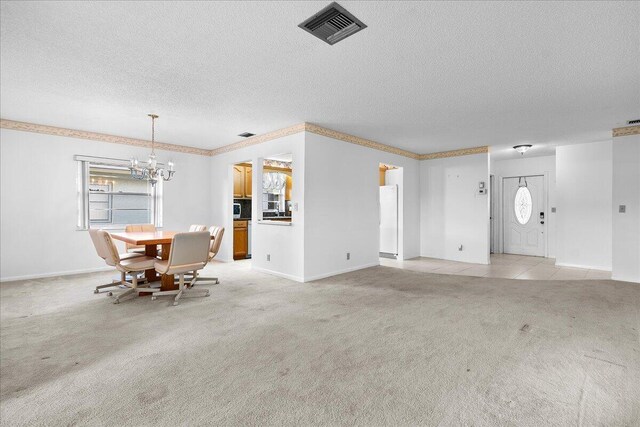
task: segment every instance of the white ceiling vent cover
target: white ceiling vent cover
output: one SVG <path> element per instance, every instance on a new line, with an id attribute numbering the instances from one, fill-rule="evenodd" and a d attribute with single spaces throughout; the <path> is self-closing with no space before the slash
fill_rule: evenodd
<path id="1" fill-rule="evenodd" d="M 332 45 L 346 38 L 367 27 L 359 20 L 345 9 L 335 2 L 333 2 L 319 12 L 303 22 L 298 26 L 301 28 L 331 45 Z"/>

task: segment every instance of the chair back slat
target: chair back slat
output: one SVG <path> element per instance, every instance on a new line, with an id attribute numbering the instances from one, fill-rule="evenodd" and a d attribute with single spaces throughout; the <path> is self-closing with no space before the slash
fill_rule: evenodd
<path id="1" fill-rule="evenodd" d="M 189 229 L 189 232 L 197 232 L 206 231 L 207 229 L 206 225 L 202 225 L 194 224 L 195 225 L 191 225 Z"/>

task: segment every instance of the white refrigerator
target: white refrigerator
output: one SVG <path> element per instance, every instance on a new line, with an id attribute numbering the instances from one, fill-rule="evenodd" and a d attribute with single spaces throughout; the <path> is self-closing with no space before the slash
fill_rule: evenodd
<path id="1" fill-rule="evenodd" d="M 379 190 L 380 194 L 380 244 L 379 253 L 397 255 L 398 251 L 398 188 L 396 184 L 392 185 L 380 186 Z"/>

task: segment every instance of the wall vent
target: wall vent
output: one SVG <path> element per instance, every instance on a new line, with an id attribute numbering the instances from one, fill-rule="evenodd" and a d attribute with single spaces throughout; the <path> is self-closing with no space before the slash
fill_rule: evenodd
<path id="1" fill-rule="evenodd" d="M 636 119 L 634 120 L 630 120 L 626 123 L 629 125 L 635 125 L 640 124 L 640 119 Z"/>
<path id="2" fill-rule="evenodd" d="M 256 135 L 254 134 L 249 132 L 245 132 L 238 135 L 238 136 L 246 138 L 251 137 Z"/>
<path id="3" fill-rule="evenodd" d="M 332 45 L 350 36 L 367 27 L 367 26 L 337 3 L 334 2 L 329 5 L 299 25 L 299 27 L 329 44 Z"/>

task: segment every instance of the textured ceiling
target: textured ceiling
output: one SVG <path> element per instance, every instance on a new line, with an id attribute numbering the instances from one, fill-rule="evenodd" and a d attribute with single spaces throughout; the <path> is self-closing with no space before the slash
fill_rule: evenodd
<path id="1" fill-rule="evenodd" d="M 296 26 L 330 2 L 19 2 L 3 1 L 1 7 L 1 118 L 149 139 L 148 112 L 158 113 L 157 140 L 211 149 L 240 140 L 237 134 L 246 131 L 258 134 L 306 121 L 422 154 L 483 145 L 506 147 L 519 143 L 533 143 L 544 155 L 544 146 L 607 139 L 611 129 L 640 116 L 640 2 L 487 3 L 446 2 L 339 2 L 369 27 L 331 47 Z"/>

